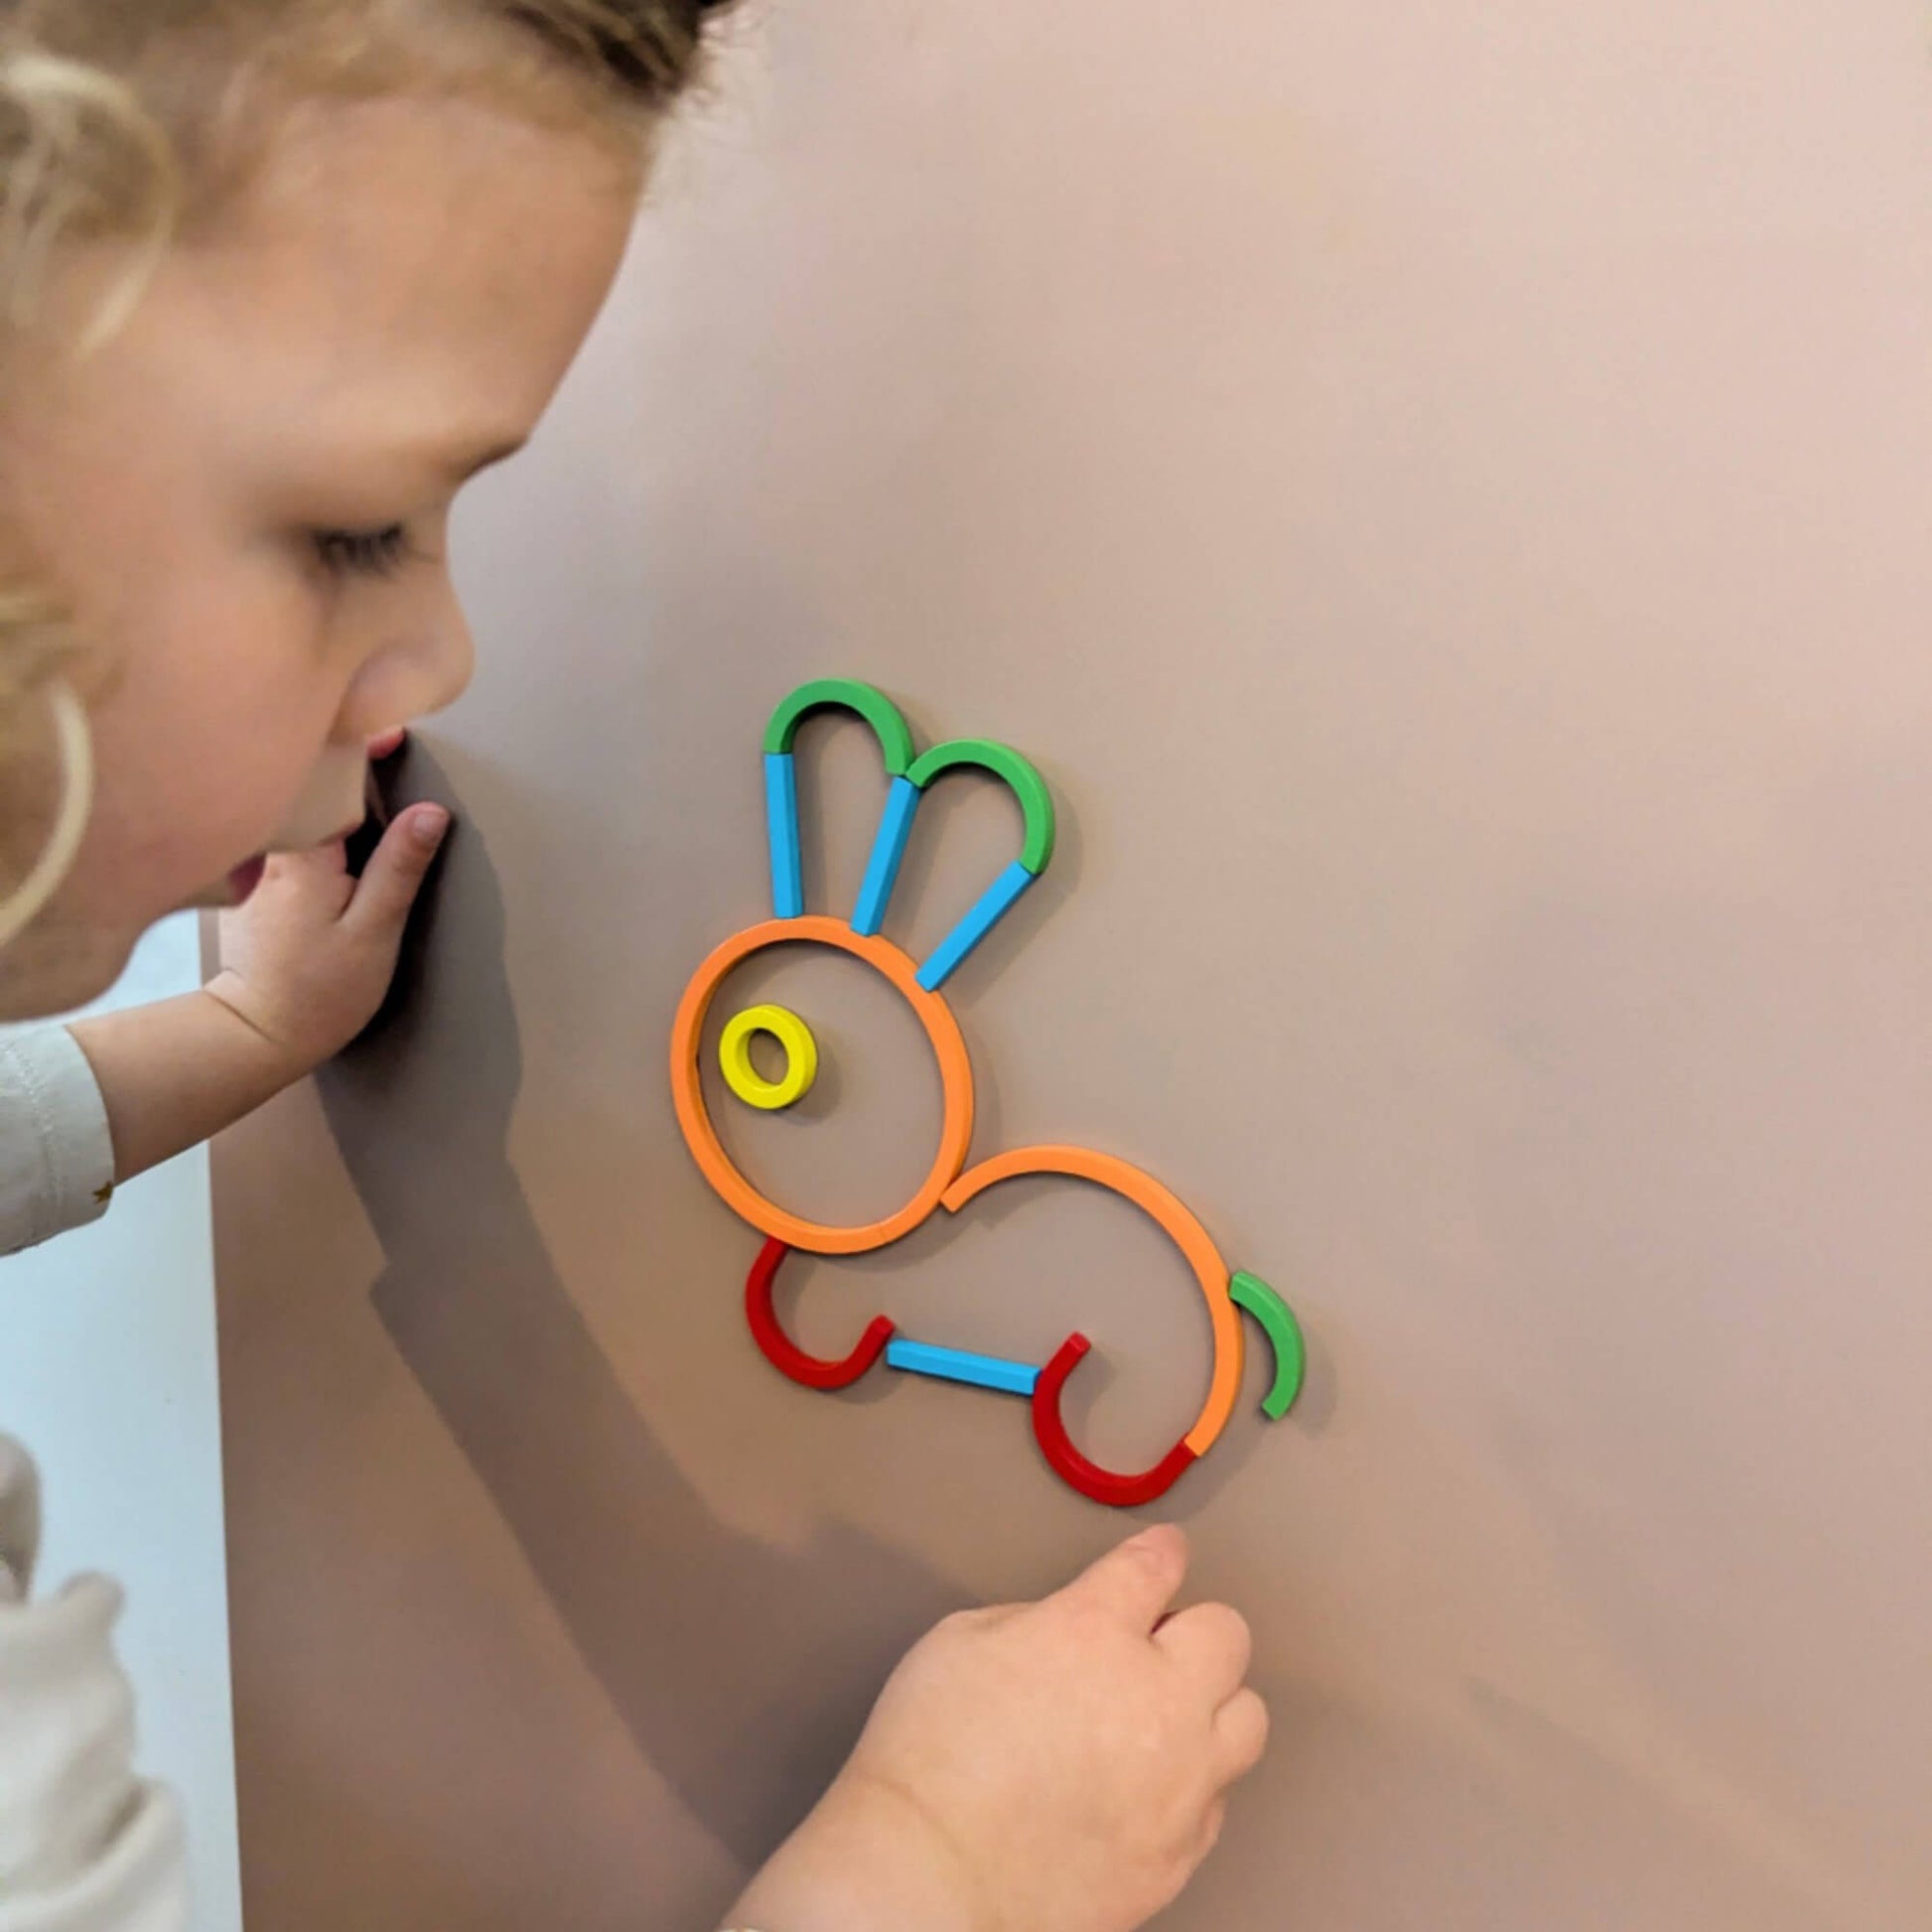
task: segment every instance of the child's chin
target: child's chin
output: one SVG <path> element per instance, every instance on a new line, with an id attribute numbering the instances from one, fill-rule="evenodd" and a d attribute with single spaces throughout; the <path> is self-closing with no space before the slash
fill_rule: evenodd
<path id="1" fill-rule="evenodd" d="M 37 923 L 0 950 L 0 1021 L 42 1019 L 69 1013 L 99 998 L 117 982 L 126 967 L 138 934 L 107 933 L 56 923 Z"/>

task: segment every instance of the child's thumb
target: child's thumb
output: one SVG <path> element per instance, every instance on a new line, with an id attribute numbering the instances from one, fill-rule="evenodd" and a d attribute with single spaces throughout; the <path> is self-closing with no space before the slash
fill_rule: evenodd
<path id="1" fill-rule="evenodd" d="M 450 814 L 440 805 L 418 804 L 399 815 L 389 826 L 366 865 L 345 916 L 345 922 L 390 936 L 398 933 L 449 831 Z"/>

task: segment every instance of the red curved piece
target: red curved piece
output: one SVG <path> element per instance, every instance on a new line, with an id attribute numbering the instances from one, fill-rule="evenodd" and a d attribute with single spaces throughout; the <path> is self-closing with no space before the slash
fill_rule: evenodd
<path id="1" fill-rule="evenodd" d="M 842 1360 L 829 1361 L 810 1355 L 798 1347 L 781 1328 L 773 1309 L 773 1289 L 777 1270 L 791 1248 L 775 1237 L 768 1240 L 749 1273 L 746 1288 L 746 1312 L 753 1334 L 765 1357 L 787 1377 L 805 1386 L 822 1391 L 838 1390 L 854 1384 L 874 1365 L 897 1330 L 894 1322 L 882 1315 L 874 1318 L 851 1353 Z"/>
<path id="2" fill-rule="evenodd" d="M 1090 1499 L 1115 1507 L 1134 1507 L 1158 1500 L 1195 1459 L 1195 1453 L 1182 1439 L 1157 1465 L 1138 1475 L 1124 1476 L 1102 1469 L 1076 1449 L 1060 1417 L 1060 1396 L 1067 1378 L 1092 1346 L 1084 1334 L 1072 1333 L 1039 1374 L 1031 1403 L 1035 1437 L 1048 1463 L 1065 1482 Z"/>

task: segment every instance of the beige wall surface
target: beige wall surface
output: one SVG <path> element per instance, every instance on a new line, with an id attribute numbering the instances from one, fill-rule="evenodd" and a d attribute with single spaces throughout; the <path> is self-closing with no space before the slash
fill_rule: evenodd
<path id="1" fill-rule="evenodd" d="M 676 995 L 707 949 L 766 908 L 759 738 L 771 704 L 807 675 L 869 676 L 900 699 L 921 736 L 1001 735 L 1039 760 L 1066 821 L 1054 870 L 952 988 L 981 1080 L 980 1153 L 1057 1137 L 1121 1153 L 1163 1176 L 1303 1315 L 1311 1386 L 1294 1418 L 1265 1426 L 1257 1361 L 1228 1440 L 1158 1508 L 1195 1535 L 1199 1584 L 1250 1612 L 1278 1740 L 1173 1927 L 1919 1929 L 1932 1922 L 1932 1548 L 1928 1547 L 1932 1080 L 1932 59 L 1919 0 L 1635 0 L 1448 6 L 1405 0 L 1065 0 L 1026 7 L 890 3 L 764 9 L 672 148 L 617 301 L 536 448 L 475 493 L 459 542 L 483 652 L 477 688 L 416 751 L 409 784 L 453 798 L 464 820 L 394 1019 L 343 1066 L 226 1141 L 218 1191 L 243 1838 L 252 1930 L 698 1926 L 811 1796 L 897 1651 L 948 1605 L 1047 1588 L 1124 1528 L 1050 1479 L 1014 1401 L 886 1374 L 839 1398 L 781 1381 L 744 1331 L 740 1285 L 759 1243 L 708 1191 L 675 1133 L 663 1065 Z M 1073 1406 L 1082 1441 L 1125 1461 L 1169 1443 L 1199 1402 L 1206 1330 L 1170 1254 L 1117 1202 L 1040 1184 L 865 1263 L 794 1263 L 799 1332 L 836 1350 L 880 1308 L 923 1337 L 1039 1359 L 1075 1324 L 1100 1344 Z M 833 1216 L 892 1206 L 924 1166 L 938 1099 L 909 1017 L 856 968 L 800 957 L 743 976 L 814 1022 L 827 1076 L 797 1116 L 728 1126 L 734 1149 L 791 1202 Z M 909 860 L 897 930 L 929 942 L 1014 849 L 1012 808 L 970 783 L 930 807 Z M 800 741 L 813 902 L 849 907 L 881 797 L 864 733 L 814 724 Z"/>

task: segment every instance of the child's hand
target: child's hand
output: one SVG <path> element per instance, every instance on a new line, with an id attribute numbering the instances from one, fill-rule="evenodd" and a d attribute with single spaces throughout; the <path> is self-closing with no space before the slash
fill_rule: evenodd
<path id="1" fill-rule="evenodd" d="M 358 881 L 348 874 L 343 845 L 269 860 L 261 883 L 241 909 L 223 916 L 224 969 L 203 989 L 152 1005 L 108 1011 L 73 1023 L 70 1030 L 93 1069 L 108 1119 L 118 1183 L 125 1181 L 227 1127 L 347 1043 L 375 1015 L 393 974 L 405 920 L 449 825 L 443 807 L 418 803 L 392 822 Z"/>
<path id="2" fill-rule="evenodd" d="M 206 989 L 287 1058 L 290 1080 L 308 1071 L 348 1043 L 373 1018 L 391 981 L 406 918 L 448 828 L 448 813 L 440 806 L 418 803 L 392 821 L 358 881 L 349 875 L 341 843 L 312 852 L 271 857 L 259 886 L 240 908 L 222 916 L 221 941 L 224 968 Z"/>
<path id="3" fill-rule="evenodd" d="M 1165 1616 L 1187 1567 L 1184 1536 L 1163 1527 L 1131 1539 L 1055 1595 L 1035 1604 L 972 1612 L 949 1619 L 911 1651 L 886 1688 L 857 1750 L 826 1798 L 750 1889 L 737 1921 L 804 1932 L 1129 1932 L 1173 1900 L 1219 1836 L 1226 1788 L 1260 1759 L 1268 1722 L 1260 1697 L 1242 1684 L 1251 1657 L 1248 1627 L 1234 1610 L 1215 1603 Z"/>

